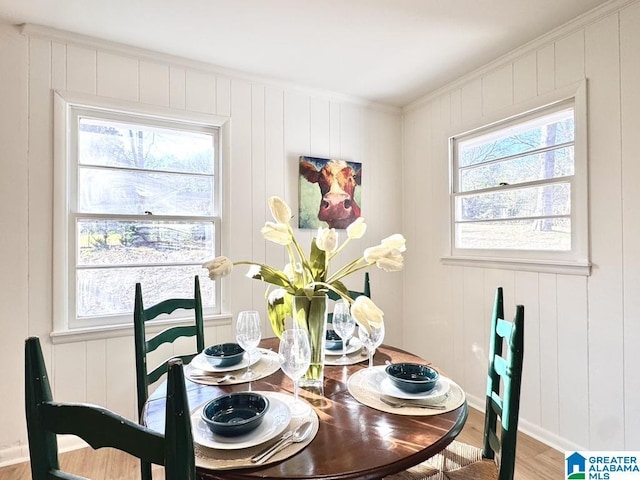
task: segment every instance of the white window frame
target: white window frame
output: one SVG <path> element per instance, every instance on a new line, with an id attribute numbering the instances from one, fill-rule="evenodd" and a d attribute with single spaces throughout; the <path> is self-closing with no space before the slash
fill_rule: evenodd
<path id="1" fill-rule="evenodd" d="M 76 189 L 77 152 L 73 151 L 77 134 L 74 123 L 78 113 L 84 110 L 101 110 L 108 114 L 125 115 L 149 120 L 149 124 L 177 123 L 218 130 L 218 149 L 216 153 L 215 178 L 215 194 L 213 218 L 215 233 L 215 251 L 212 255 L 219 255 L 221 250 L 223 206 L 223 160 L 226 156 L 229 134 L 228 117 L 179 111 L 74 93 L 54 91 L 54 158 L 53 253 L 53 329 L 51 336 L 57 342 L 94 339 L 120 335 L 132 331 L 133 314 L 113 317 L 109 323 L 98 322 L 91 326 L 83 326 L 75 320 L 75 292 L 76 288 L 75 269 L 75 219 L 77 215 L 73 201 Z M 203 309 L 205 319 L 227 319 L 228 315 L 221 314 L 223 307 L 221 282 L 215 282 L 216 306 Z M 172 324 L 179 324 L 188 321 L 181 311 L 172 316 L 158 321 L 151 331 L 160 329 Z M 200 281 L 209 281 L 204 270 Z"/>
<path id="2" fill-rule="evenodd" d="M 441 259 L 444 264 L 473 266 L 530 271 L 564 273 L 583 275 L 590 275 L 588 212 L 588 163 L 587 140 L 587 97 L 586 80 L 539 97 L 532 101 L 513 106 L 492 116 L 449 135 L 449 202 L 448 221 L 449 251 Z M 525 122 L 539 111 L 567 102 L 573 102 L 575 126 L 574 161 L 575 172 L 571 180 L 571 249 L 567 251 L 552 251 L 481 249 L 461 249 L 455 247 L 455 194 L 457 190 L 455 183 L 457 177 L 454 144 L 457 138 L 470 135 L 483 133 L 507 124 L 519 121 Z"/>

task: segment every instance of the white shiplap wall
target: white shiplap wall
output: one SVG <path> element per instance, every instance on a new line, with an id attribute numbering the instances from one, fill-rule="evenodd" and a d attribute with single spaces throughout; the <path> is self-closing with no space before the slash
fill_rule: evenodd
<path id="1" fill-rule="evenodd" d="M 640 32 L 640 2 L 618 2 L 619 8 L 599 11 L 541 39 L 406 108 L 403 117 L 404 181 L 404 223 L 409 245 L 422 245 L 407 252 L 404 301 L 405 307 L 404 346 L 438 363 L 462 383 L 474 403 L 482 408 L 486 365 L 487 331 L 495 287 L 505 287 L 505 310 L 512 316 L 515 304 L 525 304 L 525 354 L 521 412 L 521 428 L 562 449 L 640 450 L 640 420 L 637 413 L 640 402 L 640 383 L 635 371 L 640 362 L 640 313 L 640 242 L 639 190 L 640 177 L 635 142 L 640 126 Z M 457 129 L 497 115 L 501 110 L 586 79 L 588 83 L 589 206 L 592 273 L 590 277 L 441 265 L 439 260 L 447 251 L 448 159 L 447 136 Z M 426 332 L 422 337 L 414 334 L 418 330 Z"/>
<path id="2" fill-rule="evenodd" d="M 259 230 L 270 217 L 266 197 L 279 194 L 296 210 L 298 201 L 298 159 L 299 155 L 329 156 L 363 163 L 363 213 L 370 228 L 363 241 L 354 241 L 341 256 L 346 261 L 360 255 L 363 249 L 400 230 L 401 178 L 401 111 L 337 95 L 255 79 L 207 65 L 28 25 L 23 35 L 16 27 L 0 24 L 0 97 L 3 107 L 0 116 L 0 139 L 3 153 L 0 174 L 1 255 L 0 300 L 3 309 L 0 351 L 18 365 L 3 369 L 1 388 L 15 394 L 4 398 L 0 416 L 0 465 L 27 457 L 23 404 L 23 341 L 28 335 L 40 335 L 53 384 L 54 397 L 60 400 L 85 401 L 102 405 L 135 419 L 135 387 L 132 335 L 95 340 L 52 344 L 49 337 L 52 327 L 53 138 L 52 93 L 53 89 L 175 110 L 212 114 L 230 118 L 228 154 L 224 161 L 225 207 L 223 253 L 234 259 L 250 259 L 283 266 L 285 262 L 284 248 L 263 241 Z M 272 335 L 264 311 L 264 284 L 246 279 L 241 270 L 230 276 L 223 298 L 228 312 L 234 314 L 243 309 L 258 309 L 264 314 L 264 336 Z M 372 273 L 373 293 L 391 325 L 387 336 L 390 342 L 400 343 L 402 311 L 401 303 L 394 300 L 401 294 L 401 275 Z M 207 344 L 233 339 L 231 322 L 208 322 L 205 333 Z M 363 275 L 356 275 L 347 282 L 353 287 L 361 287 Z M 299 232 L 304 246 L 311 241 L 311 232 Z M 169 345 L 157 355 L 164 358 L 173 351 Z"/>

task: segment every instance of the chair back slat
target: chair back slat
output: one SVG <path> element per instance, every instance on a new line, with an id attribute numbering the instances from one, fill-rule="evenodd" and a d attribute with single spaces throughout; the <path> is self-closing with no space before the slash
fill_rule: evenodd
<path id="1" fill-rule="evenodd" d="M 524 309 L 522 305 L 517 305 L 513 323 L 504 319 L 503 293 L 501 286 L 496 292 L 491 324 L 485 417 L 483 456 L 490 459 L 495 459 L 499 467 L 498 480 L 512 480 L 514 470 L 523 358 L 524 336 Z M 501 378 L 503 389 L 501 393 Z"/>
<path id="2" fill-rule="evenodd" d="M 48 402 L 41 406 L 40 412 L 42 416 L 43 427 L 57 434 L 72 434 L 81 438 L 95 449 L 106 447 L 113 447 L 150 462 L 158 464 L 164 464 L 164 436 L 116 414 L 104 408 L 91 405 Z"/>
<path id="3" fill-rule="evenodd" d="M 167 372 L 168 366 L 169 361 L 176 358 L 182 360 L 183 364 L 188 364 L 198 354 L 194 353 L 193 354 L 175 355 L 171 357 L 166 359 L 161 363 L 155 367 L 152 371 L 147 373 L 147 377 L 149 385 L 150 385 L 157 381 Z"/>
<path id="4" fill-rule="evenodd" d="M 157 349 L 157 348 L 166 343 L 171 343 L 181 337 L 197 336 L 197 329 L 195 325 L 181 325 L 179 326 L 172 327 L 165 329 L 146 341 L 145 345 L 148 353 Z"/>
<path id="5" fill-rule="evenodd" d="M 32 479 L 37 480 L 61 479 L 66 480 L 80 480 L 84 478 L 61 471 L 58 456 L 57 434 L 71 434 L 81 438 L 94 448 L 111 447 L 126 452 L 143 460 L 165 466 L 165 480 L 195 480 L 195 459 L 185 381 L 181 361 L 176 359 L 170 360 L 168 369 L 165 435 L 153 431 L 104 408 L 88 404 L 54 402 L 39 339 L 32 336 L 25 341 L 25 407 Z"/>

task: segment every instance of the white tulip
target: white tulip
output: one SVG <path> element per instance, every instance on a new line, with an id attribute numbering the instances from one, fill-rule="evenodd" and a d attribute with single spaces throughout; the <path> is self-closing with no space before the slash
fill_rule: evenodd
<path id="1" fill-rule="evenodd" d="M 268 199 L 268 204 L 272 215 L 274 219 L 277 223 L 284 224 L 288 223 L 292 216 L 290 207 L 281 198 L 276 196 L 273 196 Z"/>
<path id="2" fill-rule="evenodd" d="M 292 236 L 289 230 L 289 226 L 287 224 L 270 222 L 266 222 L 264 227 L 260 230 L 262 234 L 265 239 L 273 242 L 280 245 L 286 246 L 292 243 Z"/>
<path id="3" fill-rule="evenodd" d="M 316 238 L 316 244 L 319 249 L 329 253 L 333 252 L 336 248 L 338 243 L 337 234 L 334 228 L 325 228 L 319 227 Z"/>
<path id="4" fill-rule="evenodd" d="M 382 310 L 376 306 L 374 302 L 369 297 L 362 295 L 356 298 L 351 307 L 351 314 L 359 325 L 365 328 L 369 333 L 372 328 L 381 328 L 383 325 L 383 318 L 384 314 Z"/>
<path id="5" fill-rule="evenodd" d="M 233 264 L 227 257 L 221 256 L 202 264 L 202 267 L 208 270 L 210 279 L 215 280 L 221 277 L 228 275 L 233 269 Z"/>
<path id="6" fill-rule="evenodd" d="M 363 237 L 366 231 L 367 227 L 363 217 L 358 217 L 355 221 L 350 224 L 346 229 L 348 238 L 353 239 L 359 239 Z"/>

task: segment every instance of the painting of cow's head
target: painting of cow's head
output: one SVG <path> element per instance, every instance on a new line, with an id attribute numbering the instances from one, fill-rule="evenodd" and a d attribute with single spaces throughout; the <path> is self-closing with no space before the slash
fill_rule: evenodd
<path id="1" fill-rule="evenodd" d="M 301 156 L 299 168 L 300 178 L 300 207 L 299 228 L 317 228 L 322 225 L 331 228 L 344 229 L 362 214 L 359 203 L 362 168 L 360 163 L 329 159 Z"/>

